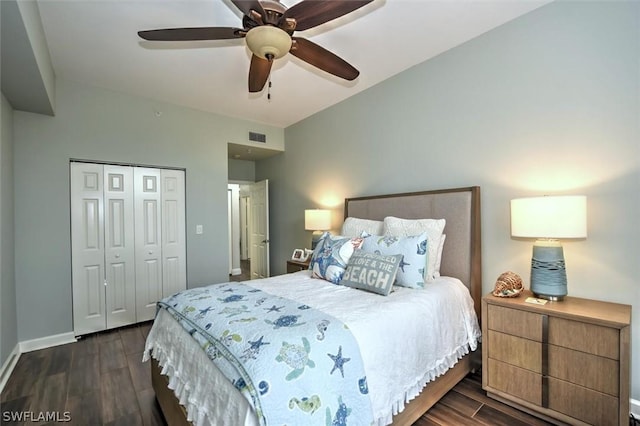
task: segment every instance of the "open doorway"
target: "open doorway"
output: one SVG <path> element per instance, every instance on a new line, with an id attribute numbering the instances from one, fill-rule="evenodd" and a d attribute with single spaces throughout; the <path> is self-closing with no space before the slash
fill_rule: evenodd
<path id="1" fill-rule="evenodd" d="M 229 208 L 229 268 L 230 280 L 242 280 L 266 277 L 270 276 L 269 223 L 269 186 L 267 180 L 256 182 L 256 162 L 261 161 L 274 156 L 281 155 L 283 151 L 255 145 L 250 146 L 241 144 L 228 143 L 228 185 L 237 185 L 236 190 L 230 189 Z"/>
<path id="2" fill-rule="evenodd" d="M 229 273 L 231 281 L 242 281 L 257 278 L 264 278 L 270 275 L 269 266 L 270 262 L 269 247 L 269 225 L 268 180 L 251 183 L 228 183 L 229 249 Z"/>

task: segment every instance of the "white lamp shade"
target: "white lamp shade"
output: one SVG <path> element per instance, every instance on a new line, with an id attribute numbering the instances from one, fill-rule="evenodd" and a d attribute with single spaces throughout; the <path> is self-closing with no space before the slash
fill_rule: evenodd
<path id="1" fill-rule="evenodd" d="M 320 231 L 327 230 L 331 228 L 331 214 L 330 210 L 314 209 L 305 210 L 305 230 Z"/>
<path id="2" fill-rule="evenodd" d="M 587 221 L 586 196 L 545 196 L 543 197 L 520 198 L 511 200 L 511 235 L 515 237 L 560 239 L 565 238 L 587 238 Z"/>

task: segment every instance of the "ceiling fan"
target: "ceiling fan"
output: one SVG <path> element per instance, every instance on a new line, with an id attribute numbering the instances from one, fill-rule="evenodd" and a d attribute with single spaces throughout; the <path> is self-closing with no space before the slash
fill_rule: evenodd
<path id="1" fill-rule="evenodd" d="M 249 92 L 260 92 L 266 84 L 274 60 L 283 56 L 288 52 L 302 60 L 318 68 L 336 76 L 351 81 L 359 75 L 359 71 L 341 58 L 307 39 L 293 36 L 294 31 L 304 31 L 347 14 L 373 1 L 374 0 L 303 0 L 289 8 L 275 0 L 230 0 L 244 15 L 242 22 L 244 28 L 218 27 L 177 28 L 139 31 L 138 35 L 145 40 L 154 41 L 177 41 L 216 40 L 245 38 L 248 47 L 252 54 L 248 80 Z"/>

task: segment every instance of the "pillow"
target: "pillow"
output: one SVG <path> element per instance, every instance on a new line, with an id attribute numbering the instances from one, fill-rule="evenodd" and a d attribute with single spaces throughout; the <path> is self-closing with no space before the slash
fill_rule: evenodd
<path id="1" fill-rule="evenodd" d="M 383 235 L 383 221 L 379 221 L 373 220 L 356 218 L 352 217 L 347 217 L 344 222 L 342 226 L 342 230 L 341 235 L 353 237 L 357 237 L 361 236 L 362 232 L 366 232 L 372 235 Z"/>
<path id="2" fill-rule="evenodd" d="M 355 250 L 351 257 L 341 281 L 340 285 L 363 290 L 387 296 L 390 292 L 392 288 L 403 256 L 399 254 L 395 255 L 381 255 L 374 253 L 369 253 L 361 250 Z"/>
<path id="3" fill-rule="evenodd" d="M 324 279 L 333 283 L 338 284 L 341 280 L 349 260 L 355 250 L 361 247 L 363 239 L 359 237 L 355 238 L 340 236 L 332 236 L 329 232 L 325 232 L 320 238 L 312 256 L 309 267 L 312 271 L 312 277 Z"/>
<path id="4" fill-rule="evenodd" d="M 413 236 L 405 237 L 384 236 L 370 235 L 365 237 L 362 246 L 362 251 L 384 255 L 391 255 L 400 254 L 404 256 L 400 263 L 396 278 L 396 284 L 400 286 L 415 288 L 424 288 L 424 276 L 427 252 L 427 233 L 422 234 Z"/>
<path id="5" fill-rule="evenodd" d="M 434 273 L 434 277 L 440 277 L 440 269 L 442 258 L 443 249 L 446 238 L 446 234 L 442 234 L 439 245 L 437 255 L 435 269 Z"/>
<path id="6" fill-rule="evenodd" d="M 388 235 L 400 237 L 404 237 L 412 235 L 417 235 L 426 232 L 428 240 L 428 251 L 425 278 L 428 282 L 436 278 L 436 273 L 437 254 L 442 234 L 446 223 L 446 219 L 419 219 L 413 220 L 397 218 L 392 216 L 389 216 L 384 219 L 384 235 Z"/>

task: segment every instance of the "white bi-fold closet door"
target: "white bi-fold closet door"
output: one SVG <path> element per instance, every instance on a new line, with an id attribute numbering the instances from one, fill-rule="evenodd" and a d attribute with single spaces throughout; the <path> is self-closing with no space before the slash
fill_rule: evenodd
<path id="1" fill-rule="evenodd" d="M 78 162 L 71 162 L 71 206 L 73 305 L 74 333 L 78 335 L 121 326 L 154 318 L 155 302 L 186 287 L 185 200 L 184 171 Z"/>

